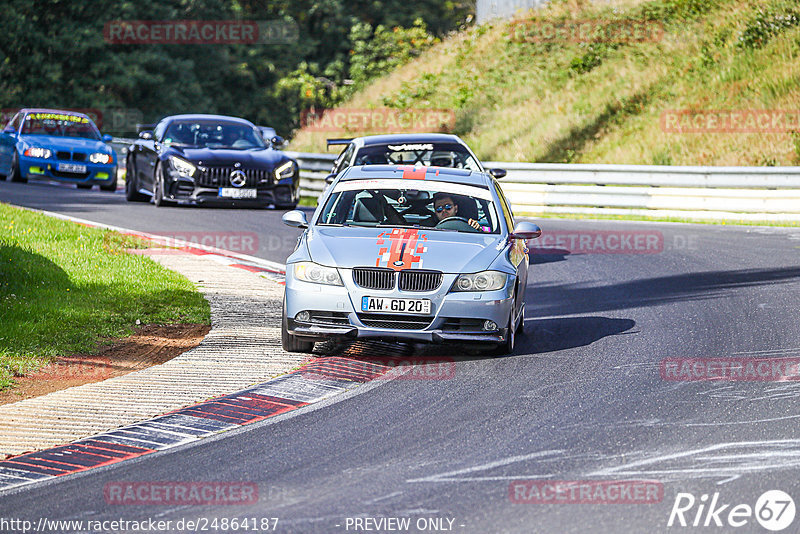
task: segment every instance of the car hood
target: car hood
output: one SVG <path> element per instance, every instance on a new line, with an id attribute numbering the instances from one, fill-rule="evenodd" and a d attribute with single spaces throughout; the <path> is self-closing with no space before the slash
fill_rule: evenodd
<path id="1" fill-rule="evenodd" d="M 193 148 L 169 147 L 173 154 L 184 158 L 199 165 L 212 166 L 233 166 L 238 163 L 245 167 L 274 167 L 281 162 L 290 159 L 281 152 L 269 149 L 249 150 Z"/>
<path id="2" fill-rule="evenodd" d="M 83 138 L 58 136 L 40 135 L 24 135 L 20 137 L 25 143 L 31 146 L 37 146 L 45 148 L 52 148 L 68 150 L 80 149 L 82 150 L 109 153 L 110 149 L 109 145 L 99 140 Z"/>
<path id="3" fill-rule="evenodd" d="M 485 234 L 434 230 L 430 229 L 335 227 L 316 226 L 309 230 L 306 242 L 312 261 L 325 265 L 343 268 L 364 267 L 387 267 L 395 270 L 414 269 L 428 269 L 451 273 L 476 272 L 488 269 L 505 245 L 505 240 L 498 234 Z"/>

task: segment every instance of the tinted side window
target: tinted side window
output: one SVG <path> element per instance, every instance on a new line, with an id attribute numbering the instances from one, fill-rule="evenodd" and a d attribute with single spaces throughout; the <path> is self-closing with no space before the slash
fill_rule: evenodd
<path id="1" fill-rule="evenodd" d="M 167 126 L 166 121 L 160 121 L 156 126 L 154 130 L 154 138 L 157 140 L 161 141 L 165 132 Z"/>
<path id="2" fill-rule="evenodd" d="M 352 142 L 340 155 L 337 160 L 334 166 L 333 173 L 338 174 L 348 167 L 352 158 L 353 154 L 355 150 L 355 146 Z"/>

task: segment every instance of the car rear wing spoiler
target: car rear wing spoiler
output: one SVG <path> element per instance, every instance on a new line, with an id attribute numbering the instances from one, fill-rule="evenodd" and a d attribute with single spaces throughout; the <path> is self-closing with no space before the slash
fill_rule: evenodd
<path id="1" fill-rule="evenodd" d="M 330 138 L 328 139 L 327 140 L 327 145 L 328 147 L 338 145 L 345 145 L 349 144 L 352 140 L 354 138 Z"/>

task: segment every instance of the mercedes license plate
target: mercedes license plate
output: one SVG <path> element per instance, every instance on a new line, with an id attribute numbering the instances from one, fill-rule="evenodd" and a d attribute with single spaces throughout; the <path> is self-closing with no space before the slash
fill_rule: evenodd
<path id="1" fill-rule="evenodd" d="M 67 163 L 58 163 L 57 170 L 62 172 L 77 173 L 84 173 L 88 170 L 86 165 Z"/>
<path id="2" fill-rule="evenodd" d="M 219 189 L 218 196 L 220 197 L 236 199 L 257 199 L 257 190 L 253 188 L 246 188 L 242 189 L 222 187 Z"/>
<path id="3" fill-rule="evenodd" d="M 361 303 L 361 312 L 378 313 L 408 314 L 429 315 L 431 312 L 431 301 L 427 299 L 404 299 L 363 296 Z"/>

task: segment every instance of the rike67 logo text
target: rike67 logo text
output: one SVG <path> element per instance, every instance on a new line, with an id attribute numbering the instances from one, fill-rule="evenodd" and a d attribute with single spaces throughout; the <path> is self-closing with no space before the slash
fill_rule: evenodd
<path id="1" fill-rule="evenodd" d="M 790 495 L 780 490 L 770 490 L 762 494 L 756 501 L 754 507 L 744 503 L 734 505 L 723 501 L 720 497 L 720 492 L 715 492 L 711 497 L 707 494 L 701 495 L 699 499 L 690 493 L 681 492 L 677 494 L 667 523 L 667 527 L 719 527 L 736 528 L 751 524 L 753 519 L 764 528 L 771 531 L 781 531 L 790 526 L 794 520 L 796 511 L 794 501 Z"/>

